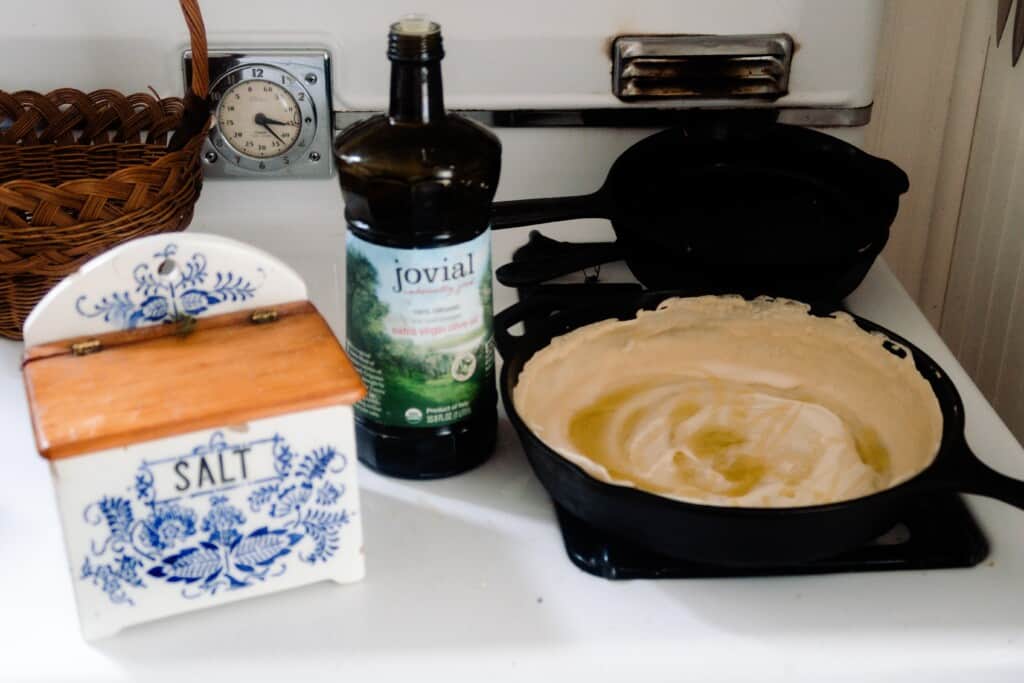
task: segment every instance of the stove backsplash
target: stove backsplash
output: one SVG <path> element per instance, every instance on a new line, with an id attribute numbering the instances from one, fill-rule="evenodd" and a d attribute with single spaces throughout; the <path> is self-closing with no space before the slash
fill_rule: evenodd
<path id="1" fill-rule="evenodd" d="M 334 60 L 334 109 L 379 109 L 386 103 L 388 66 L 383 57 L 387 24 L 406 12 L 424 12 L 443 24 L 448 58 L 445 67 L 445 90 L 449 106 L 461 108 L 564 108 L 622 106 L 611 93 L 611 42 L 615 36 L 633 34 L 790 34 L 795 44 L 789 91 L 778 103 L 785 106 L 857 107 L 870 103 L 883 0 L 846 1 L 784 0 L 769 3 L 746 0 L 576 0 L 572 1 L 528 0 L 500 4 L 459 0 L 379 0 L 370 4 L 329 0 L 206 0 L 202 4 L 211 46 L 299 47 L 309 45 L 327 46 Z M 22 4 L 2 22 L 0 81 L 5 89 L 48 89 L 71 85 L 83 89 L 111 87 L 130 92 L 152 86 L 161 93 L 181 91 L 180 55 L 188 40 L 176 1 L 164 0 L 125 2 L 121 0 L 41 0 Z"/>
<path id="2" fill-rule="evenodd" d="M 207 0 L 202 3 L 211 47 L 325 47 L 331 52 L 334 111 L 373 111 L 385 107 L 389 69 L 384 55 L 387 24 L 408 12 L 426 13 L 444 25 L 447 55 L 444 65 L 446 103 L 449 107 L 481 110 L 625 108 L 638 105 L 621 102 L 611 93 L 612 41 L 616 36 L 631 34 L 789 34 L 794 42 L 788 93 L 775 107 L 863 109 L 871 104 L 875 57 L 882 16 L 883 0 L 823 3 L 818 0 L 782 0 L 770 3 L 741 0 L 579 0 L 573 1 L 525 0 L 502 5 L 446 0 L 339 2 L 335 0 Z M 11 91 L 71 86 L 85 90 L 107 87 L 131 93 L 152 88 L 162 95 L 183 92 L 181 55 L 188 42 L 177 1 L 165 0 L 126 2 L 119 0 L 38 0 L 19 6 L 17 13 L 0 24 L 0 88 Z M 335 178 L 299 180 L 208 180 L 191 228 L 229 235 L 257 244 L 292 262 L 310 281 L 314 299 L 339 333 L 342 327 L 343 209 Z M 655 129 L 579 127 L 498 129 L 505 152 L 498 199 L 575 194 L 596 190 L 617 155 Z M 613 236 L 603 221 L 575 221 L 546 228 L 545 233 L 557 238 L 599 240 Z M 529 230 L 519 229 L 496 235 L 494 264 L 505 262 Z M 855 143 L 862 141 L 863 128 L 834 128 L 829 131 Z M 496 288 L 496 308 L 508 305 L 515 293 Z"/>

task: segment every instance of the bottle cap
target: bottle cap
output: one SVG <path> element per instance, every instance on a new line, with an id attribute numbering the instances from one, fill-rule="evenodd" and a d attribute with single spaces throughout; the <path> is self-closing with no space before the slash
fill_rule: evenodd
<path id="1" fill-rule="evenodd" d="M 442 59 L 444 55 L 440 25 L 423 15 L 411 14 L 402 17 L 391 25 L 389 34 L 388 49 L 388 58 L 393 61 L 430 61 Z"/>

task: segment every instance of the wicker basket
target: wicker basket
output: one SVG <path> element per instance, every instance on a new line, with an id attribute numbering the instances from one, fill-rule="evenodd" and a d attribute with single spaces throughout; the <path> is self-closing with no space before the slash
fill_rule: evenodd
<path id="1" fill-rule="evenodd" d="M 89 93 L 63 88 L 44 95 L 32 91 L 0 92 L 0 185 L 0 336 L 20 340 L 23 321 L 44 293 L 88 259 L 126 240 L 155 233 L 183 230 L 189 224 L 202 184 L 200 149 L 210 124 L 208 93 L 209 83 L 205 31 L 197 0 L 179 0 L 190 32 L 193 59 L 192 92 L 181 98 L 158 99 L 150 94 L 125 95 L 109 89 Z"/>

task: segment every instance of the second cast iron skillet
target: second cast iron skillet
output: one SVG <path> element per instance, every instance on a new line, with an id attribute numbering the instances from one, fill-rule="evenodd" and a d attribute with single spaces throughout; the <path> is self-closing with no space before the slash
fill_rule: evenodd
<path id="1" fill-rule="evenodd" d="M 839 300 L 857 286 L 884 245 L 898 208 L 899 196 L 909 188 L 906 175 L 891 162 L 876 158 L 834 137 L 810 129 L 741 118 L 701 121 L 657 133 L 633 145 L 615 161 L 602 188 L 590 195 L 497 202 L 491 222 L 495 230 L 579 218 L 610 218 L 617 238 L 615 242 L 581 244 L 552 258 L 509 264 L 499 269 L 500 280 L 512 286 L 535 284 L 594 265 L 624 258 L 636 277 L 649 288 L 765 293 L 765 281 L 773 282 L 771 294 L 806 299 L 811 292 L 816 300 Z"/>

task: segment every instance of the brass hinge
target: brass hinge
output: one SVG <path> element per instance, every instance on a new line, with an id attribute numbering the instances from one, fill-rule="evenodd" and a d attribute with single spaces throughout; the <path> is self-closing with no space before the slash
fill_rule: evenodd
<path id="1" fill-rule="evenodd" d="M 272 308 L 267 310 L 264 310 L 253 312 L 250 317 L 250 321 L 254 324 L 263 324 L 275 322 L 278 318 L 278 312 Z"/>
<path id="2" fill-rule="evenodd" d="M 74 356 L 82 356 L 97 352 L 101 350 L 102 344 L 99 339 L 92 339 L 71 344 L 71 351 Z"/>
<path id="3" fill-rule="evenodd" d="M 183 338 L 188 337 L 195 329 L 197 322 L 197 318 L 187 314 L 180 314 L 174 319 L 174 323 L 176 326 L 175 332 L 176 336 Z"/>

